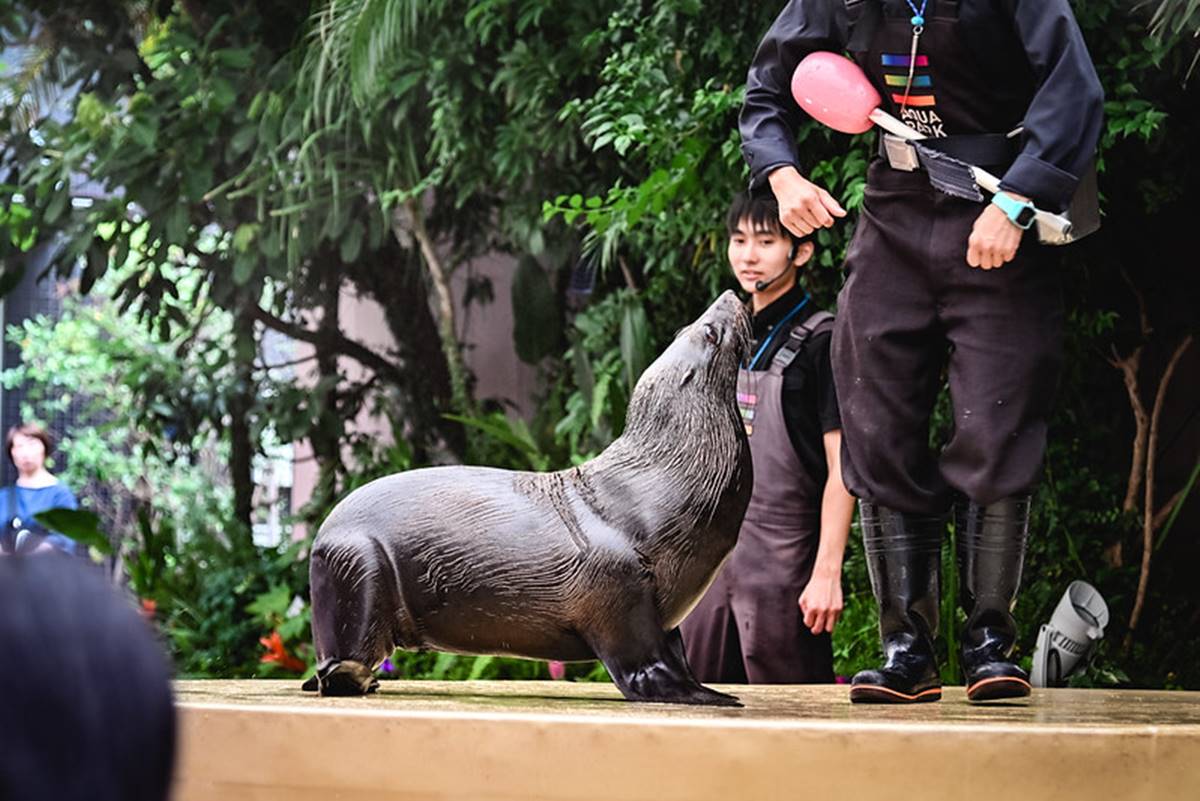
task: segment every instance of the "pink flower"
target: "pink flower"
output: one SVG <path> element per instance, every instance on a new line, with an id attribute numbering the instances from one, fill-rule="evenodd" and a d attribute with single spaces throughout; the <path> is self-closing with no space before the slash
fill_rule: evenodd
<path id="1" fill-rule="evenodd" d="M 548 662 L 548 666 L 550 675 L 553 680 L 561 680 L 565 679 L 566 673 L 566 669 L 565 664 L 561 661 L 553 660 Z"/>

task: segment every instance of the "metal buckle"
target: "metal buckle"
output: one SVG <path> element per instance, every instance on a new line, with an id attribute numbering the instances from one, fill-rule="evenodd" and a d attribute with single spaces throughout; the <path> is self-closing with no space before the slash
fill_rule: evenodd
<path id="1" fill-rule="evenodd" d="M 891 167 L 901 171 L 911 172 L 921 168 L 915 149 L 905 140 L 892 134 L 884 133 L 882 137 L 883 147 L 883 152 Z"/>

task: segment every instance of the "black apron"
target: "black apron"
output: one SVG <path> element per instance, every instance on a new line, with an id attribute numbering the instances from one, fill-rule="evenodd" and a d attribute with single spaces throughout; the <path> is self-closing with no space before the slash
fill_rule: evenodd
<path id="1" fill-rule="evenodd" d="M 1045 248 L 1027 231 L 1014 261 L 994 270 L 971 268 L 966 261 L 968 237 L 984 204 L 949 196 L 930 187 L 925 172 L 901 172 L 876 157 L 870 165 L 862 213 L 847 254 L 845 279 L 830 353 L 843 421 L 843 477 L 853 495 L 908 514 L 943 514 L 957 494 L 982 504 L 1029 491 L 1037 479 L 1045 449 L 1047 419 L 1061 366 L 1063 313 L 1058 273 Z M 994 92 L 957 31 L 957 3 L 940 0 L 927 15 L 910 86 L 906 89 L 913 28 L 908 18 L 884 18 L 866 51 L 852 54 L 884 98 L 884 108 L 933 138 L 1006 132 L 1016 125 L 1010 102 L 992 104 Z M 943 451 L 935 456 L 929 449 L 930 418 L 946 365 L 954 411 L 954 432 Z"/>
<path id="2" fill-rule="evenodd" d="M 754 488 L 734 550 L 701 601 L 681 625 L 686 657 L 695 677 L 703 683 L 828 683 L 833 681 L 831 635 L 814 635 L 806 628 L 797 602 L 812 574 L 819 538 L 821 487 L 805 469 L 789 439 L 782 407 L 783 373 L 814 333 L 828 329 L 828 315 L 819 312 L 789 332 L 789 341 L 775 354 L 767 371 L 738 370 L 738 402 L 750 441 L 754 472 Z"/>

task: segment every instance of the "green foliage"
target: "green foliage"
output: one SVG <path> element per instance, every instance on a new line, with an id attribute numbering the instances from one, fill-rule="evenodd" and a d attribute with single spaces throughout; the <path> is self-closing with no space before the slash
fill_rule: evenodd
<path id="1" fill-rule="evenodd" d="M 211 404 L 221 407 L 221 367 L 205 357 L 180 360 L 177 347 L 155 341 L 136 321 L 119 314 L 112 304 L 87 303 L 68 298 L 58 319 L 34 318 L 7 332 L 21 347 L 21 364 L 0 374 L 5 387 L 25 390 L 25 418 L 40 419 L 74 408 L 87 423 L 67 433 L 60 446 L 69 458 L 62 478 L 101 519 L 101 528 L 118 536 L 134 536 L 136 509 L 148 503 L 181 531 L 204 528 L 228 513 L 229 489 L 221 487 L 215 475 L 204 475 L 196 466 L 219 456 L 214 429 L 204 413 L 179 414 Z M 215 344 L 222 340 L 221 322 L 212 317 L 207 334 Z"/>
<path id="2" fill-rule="evenodd" d="M 450 418 L 484 433 L 494 442 L 507 446 L 512 452 L 508 458 L 495 456 L 488 460 L 489 464 L 509 464 L 515 462 L 520 468 L 538 471 L 544 471 L 550 468 L 550 461 L 534 440 L 527 425 L 522 420 L 513 420 L 499 410 L 480 417 L 468 417 L 450 414 Z"/>
<path id="3" fill-rule="evenodd" d="M 882 655 L 879 638 L 878 617 L 875 600 L 871 592 L 860 534 L 856 524 L 848 541 L 843 564 L 844 610 L 832 635 L 835 675 L 842 677 L 850 677 L 860 670 L 879 667 Z"/>
<path id="4" fill-rule="evenodd" d="M 5 386 L 25 389 L 25 418 L 38 419 L 73 408 L 84 423 L 70 430 L 58 447 L 69 457 L 61 478 L 76 491 L 86 509 L 72 514 L 63 509 L 43 516 L 47 524 L 104 554 L 115 553 L 134 593 L 157 606 L 181 673 L 257 674 L 260 626 L 243 610 L 230 605 L 233 599 L 246 596 L 284 568 L 274 564 L 252 565 L 259 553 L 248 553 L 234 536 L 229 487 L 221 482 L 221 446 L 208 412 L 180 416 L 181 410 L 226 406 L 221 389 L 229 374 L 204 351 L 180 351 L 178 342 L 159 342 L 133 318 L 119 313 L 115 304 L 68 298 L 58 319 L 35 318 L 9 330 L 9 337 L 21 345 L 21 363 L 1 375 Z M 203 334 L 217 345 L 228 335 L 228 320 L 210 315 Z M 123 277 L 118 270 L 104 280 L 117 282 Z"/>
<path id="5" fill-rule="evenodd" d="M 96 514 L 86 510 L 66 509 L 58 508 L 36 514 L 35 519 L 44 526 L 49 529 L 65 535 L 88 548 L 94 549 L 99 553 L 105 555 L 112 553 L 112 546 L 107 536 L 99 528 L 100 519 Z"/>
<path id="6" fill-rule="evenodd" d="M 515 313 L 513 337 L 517 355 L 523 361 L 530 364 L 536 364 L 556 351 L 561 339 L 560 313 L 554 291 L 545 271 L 537 261 L 530 256 L 519 261 L 514 275 L 511 293 L 512 307 Z"/>
<path id="7" fill-rule="evenodd" d="M 279 549 L 257 549 L 252 552 L 231 550 L 215 537 L 201 537 L 167 551 L 167 562 L 172 569 L 153 597 L 157 604 L 157 615 L 172 644 L 177 670 L 181 677 L 231 677 L 279 676 L 280 666 L 262 661 L 263 647 L 259 640 L 272 631 L 279 631 L 292 654 L 311 665 L 312 653 L 307 629 L 309 611 L 303 601 L 292 607 L 295 596 L 307 593 L 307 563 L 297 557 L 302 543 Z M 284 596 L 288 599 L 286 605 L 272 603 Z"/>

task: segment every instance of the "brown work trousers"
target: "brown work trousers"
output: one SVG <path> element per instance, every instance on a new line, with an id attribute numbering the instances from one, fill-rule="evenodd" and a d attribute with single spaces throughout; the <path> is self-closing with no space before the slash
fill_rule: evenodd
<path id="1" fill-rule="evenodd" d="M 1029 492 L 1038 479 L 1046 444 L 1047 422 L 1061 367 L 1063 314 L 1060 280 L 1052 249 L 1038 244 L 1034 230 L 1025 233 L 1014 261 L 994 270 L 971 268 L 966 260 L 968 238 L 984 204 L 952 197 L 932 188 L 924 172 L 899 172 L 877 159 L 870 165 L 863 209 L 846 261 L 847 278 L 840 295 L 830 354 L 843 426 L 843 475 L 847 488 L 857 497 L 909 514 L 942 514 L 959 495 L 982 505 Z M 939 454 L 930 448 L 930 421 L 943 378 L 948 379 L 953 418 L 952 432 Z"/>

